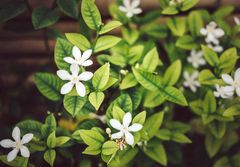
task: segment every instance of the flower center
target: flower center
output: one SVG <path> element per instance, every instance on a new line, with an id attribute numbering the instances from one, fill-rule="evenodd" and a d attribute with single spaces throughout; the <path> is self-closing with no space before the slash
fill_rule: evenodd
<path id="1" fill-rule="evenodd" d="M 240 87 L 240 81 L 238 80 L 237 80 L 233 82 L 233 87 L 235 88 Z"/>
<path id="2" fill-rule="evenodd" d="M 77 83 L 78 81 L 78 77 L 74 76 L 72 79 L 73 84 L 74 83 Z"/>
<path id="3" fill-rule="evenodd" d="M 123 127 L 123 132 L 127 132 L 128 131 L 128 127 Z"/>
<path id="4" fill-rule="evenodd" d="M 16 141 L 16 148 L 19 149 L 20 149 L 21 145 L 22 147 L 21 141 Z"/>

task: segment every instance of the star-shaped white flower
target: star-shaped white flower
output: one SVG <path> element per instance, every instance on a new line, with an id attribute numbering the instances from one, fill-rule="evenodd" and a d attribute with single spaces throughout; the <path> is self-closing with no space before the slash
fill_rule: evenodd
<path id="1" fill-rule="evenodd" d="M 135 123 L 130 126 L 129 126 L 132 120 L 132 116 L 130 112 L 129 112 L 125 114 L 123 118 L 122 125 L 119 121 L 115 119 L 111 119 L 110 121 L 110 125 L 117 130 L 119 130 L 119 132 L 112 134 L 111 137 L 113 139 L 119 139 L 124 138 L 127 144 L 132 145 L 134 144 L 134 138 L 132 134 L 129 132 L 136 132 L 141 130 L 143 126 L 141 124 Z"/>
<path id="2" fill-rule="evenodd" d="M 235 90 L 237 95 L 240 96 L 240 68 L 239 68 L 235 71 L 234 76 L 234 78 L 233 78 L 228 74 L 222 74 L 222 78 L 224 82 L 230 86 L 233 90 Z"/>
<path id="3" fill-rule="evenodd" d="M 184 78 L 185 80 L 183 84 L 185 87 L 189 87 L 192 92 L 196 92 L 197 91 L 197 87 L 200 87 L 200 84 L 198 80 L 196 79 L 198 79 L 198 75 L 199 75 L 198 71 L 194 71 L 191 75 L 186 71 L 184 73 Z"/>
<path id="4" fill-rule="evenodd" d="M 62 86 L 61 90 L 61 94 L 66 94 L 70 92 L 74 86 L 75 84 L 77 92 L 80 95 L 78 96 L 84 97 L 86 93 L 86 89 L 84 85 L 81 81 L 86 81 L 90 80 L 93 76 L 93 73 L 88 71 L 82 72 L 79 76 L 79 66 L 77 64 L 73 64 L 70 66 L 70 70 L 72 74 L 69 74 L 69 72 L 65 70 L 59 70 L 58 69 L 57 74 L 62 80 L 66 80 L 70 81 L 66 83 Z"/>
<path id="5" fill-rule="evenodd" d="M 240 19 L 238 17 L 234 17 L 234 22 L 235 20 L 236 25 L 240 25 Z"/>
<path id="6" fill-rule="evenodd" d="M 33 134 L 31 133 L 26 134 L 21 138 L 20 129 L 17 127 L 16 127 L 13 129 L 12 136 L 14 140 L 13 142 L 11 139 L 5 139 L 0 141 L 0 145 L 5 148 L 13 148 L 13 150 L 12 151 L 8 153 L 7 157 L 7 161 L 9 162 L 14 160 L 16 157 L 19 151 L 23 157 L 28 158 L 30 155 L 30 153 L 28 149 L 25 145 L 25 144 L 29 143 L 32 139 L 33 138 Z"/>
<path id="7" fill-rule="evenodd" d="M 199 66 L 207 64 L 206 63 L 206 62 L 203 57 L 203 53 L 202 51 L 198 51 L 198 52 L 194 49 L 192 50 L 190 55 L 187 59 L 188 62 L 191 63 L 194 68 L 198 68 Z"/>
<path id="8" fill-rule="evenodd" d="M 216 97 L 220 97 L 225 99 L 230 98 L 233 96 L 234 92 L 234 88 L 230 86 L 222 86 L 216 85 L 216 91 L 214 91 L 215 98 Z"/>
<path id="9" fill-rule="evenodd" d="M 72 53 L 73 57 L 66 57 L 65 56 L 64 61 L 70 64 L 78 64 L 80 66 L 89 66 L 93 64 L 92 60 L 88 60 L 92 53 L 92 50 L 91 49 L 87 50 L 82 54 L 79 48 L 75 46 L 74 46 L 72 50 Z M 74 56 L 74 60 L 73 58 Z"/>
<path id="10" fill-rule="evenodd" d="M 219 45 L 215 45 L 215 46 L 211 44 L 207 44 L 208 47 L 210 48 L 214 51 L 218 53 L 222 52 L 223 51 L 223 47 Z"/>
<path id="11" fill-rule="evenodd" d="M 125 15 L 129 18 L 130 18 L 134 15 L 140 14 L 142 11 L 142 9 L 138 7 L 140 4 L 140 0 L 123 0 L 123 6 L 119 6 L 119 9 L 123 12 L 127 14 Z"/>
<path id="12" fill-rule="evenodd" d="M 222 35 L 223 37 L 225 33 L 224 32 L 221 28 L 217 28 L 217 24 L 213 21 L 209 23 L 206 27 L 207 28 L 202 28 L 200 31 L 200 33 L 204 36 L 206 36 L 205 41 L 208 43 L 212 43 L 216 45 L 220 44 L 219 43 L 219 40 L 218 39 L 222 37 Z"/>

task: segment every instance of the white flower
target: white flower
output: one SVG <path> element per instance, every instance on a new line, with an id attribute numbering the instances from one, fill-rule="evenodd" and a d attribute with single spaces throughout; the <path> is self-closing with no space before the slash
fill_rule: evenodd
<path id="1" fill-rule="evenodd" d="M 74 58 L 74 59 L 71 57 L 66 57 L 65 56 L 64 61 L 70 64 L 78 64 L 80 66 L 89 66 L 93 64 L 92 60 L 88 60 L 88 59 L 91 55 L 92 54 L 92 50 L 91 49 L 87 50 L 82 54 L 81 53 L 80 49 L 78 47 L 74 46 L 72 50 L 72 54 Z"/>
<path id="2" fill-rule="evenodd" d="M 233 90 L 235 90 L 237 95 L 240 96 L 240 68 L 238 68 L 235 72 L 234 77 L 233 79 L 230 75 L 226 74 L 222 74 L 222 78 L 224 82 L 228 84 Z"/>
<path id="3" fill-rule="evenodd" d="M 235 20 L 236 25 L 240 25 L 240 19 L 238 17 L 234 17 L 234 22 Z"/>
<path id="4" fill-rule="evenodd" d="M 219 45 L 217 45 L 213 46 L 212 44 L 208 44 L 206 45 L 214 51 L 218 53 L 219 53 L 223 51 L 223 47 Z"/>
<path id="5" fill-rule="evenodd" d="M 169 2 L 170 6 L 176 6 L 184 2 L 184 0 L 172 0 Z"/>
<path id="6" fill-rule="evenodd" d="M 234 92 L 234 88 L 230 86 L 222 86 L 216 85 L 216 91 L 214 91 L 215 98 L 216 97 L 220 97 L 225 99 L 230 98 L 233 96 Z"/>
<path id="7" fill-rule="evenodd" d="M 28 149 L 24 144 L 28 143 L 32 140 L 33 136 L 33 134 L 31 133 L 26 134 L 21 138 L 20 129 L 17 127 L 16 127 L 13 129 L 12 136 L 15 141 L 13 141 L 10 139 L 5 139 L 0 141 L 0 145 L 5 148 L 13 148 L 13 150 L 12 151 L 8 153 L 7 157 L 7 161 L 9 162 L 14 160 L 16 157 L 19 151 L 23 157 L 28 158 L 30 155 L 30 153 Z"/>
<path id="8" fill-rule="evenodd" d="M 112 134 L 111 137 L 113 139 L 119 139 L 124 138 L 127 144 L 132 145 L 134 144 L 134 138 L 132 134 L 129 132 L 136 132 L 142 129 L 143 126 L 141 124 L 135 123 L 130 126 L 129 126 L 132 120 L 132 116 L 130 112 L 129 112 L 124 115 L 122 125 L 118 120 L 114 119 L 111 119 L 110 121 L 110 125 L 117 130 L 119 130 L 119 132 Z"/>
<path id="9" fill-rule="evenodd" d="M 197 91 L 197 87 L 200 87 L 200 84 L 197 79 L 198 77 L 198 73 L 199 75 L 198 71 L 193 72 L 191 76 L 186 70 L 184 73 L 184 78 L 185 80 L 183 84 L 185 87 L 189 87 L 190 88 L 192 92 L 196 92 Z"/>
<path id="10" fill-rule="evenodd" d="M 126 13 L 126 16 L 130 18 L 134 15 L 140 14 L 142 11 L 142 9 L 138 7 L 140 4 L 140 0 L 123 0 L 123 6 L 119 6 L 119 8 L 122 12 Z"/>
<path id="11" fill-rule="evenodd" d="M 86 89 L 83 83 L 79 82 L 82 81 L 86 81 L 90 80 L 93 76 L 93 73 L 91 72 L 85 71 L 87 72 L 82 72 L 79 76 L 79 66 L 77 64 L 73 64 L 70 66 L 70 70 L 72 74 L 69 74 L 69 72 L 65 70 L 59 70 L 58 69 L 57 74 L 62 80 L 66 80 L 70 81 L 66 83 L 62 86 L 61 90 L 61 94 L 66 94 L 70 92 L 74 86 L 75 84 L 77 92 L 79 95 L 80 96 L 84 97 L 86 93 Z"/>
<path id="12" fill-rule="evenodd" d="M 216 23 L 212 21 L 212 22 L 209 23 L 206 27 L 207 28 L 202 28 L 200 31 L 200 33 L 204 36 L 206 36 L 205 41 L 208 43 L 212 43 L 216 45 L 220 44 L 219 43 L 219 40 L 218 39 L 222 37 L 223 35 L 224 37 L 224 32 L 221 28 L 217 28 L 217 24 Z"/>
<path id="13" fill-rule="evenodd" d="M 198 52 L 194 49 L 192 50 L 190 55 L 187 59 L 188 62 L 191 63 L 194 68 L 198 68 L 199 66 L 207 64 L 206 63 L 206 62 L 203 57 L 203 53 L 202 51 L 198 51 Z"/>

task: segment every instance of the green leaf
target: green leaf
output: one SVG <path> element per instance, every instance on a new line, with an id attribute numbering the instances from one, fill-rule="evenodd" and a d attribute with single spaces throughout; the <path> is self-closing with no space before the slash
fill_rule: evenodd
<path id="1" fill-rule="evenodd" d="M 147 147 L 148 148 L 144 149 L 144 153 L 149 157 L 160 164 L 166 166 L 167 164 L 167 155 L 165 150 L 162 144 L 158 141 L 154 142 L 149 142 Z"/>
<path id="2" fill-rule="evenodd" d="M 192 36 L 186 35 L 185 36 L 181 36 L 180 39 L 179 37 L 176 43 L 176 46 L 183 49 L 188 50 L 197 49 L 198 47 L 198 45 L 195 41 Z"/>
<path id="3" fill-rule="evenodd" d="M 59 69 L 63 69 L 68 70 L 70 69 L 70 65 L 66 62 L 64 61 L 64 57 L 67 57 L 72 55 L 72 49 L 73 45 L 66 40 L 64 39 L 58 38 L 55 46 L 54 53 L 54 59 L 56 64 Z"/>
<path id="4" fill-rule="evenodd" d="M 239 104 L 235 104 L 237 105 L 234 105 L 228 108 L 223 112 L 223 116 L 230 117 L 240 115 L 240 105 Z"/>
<path id="5" fill-rule="evenodd" d="M 124 112 L 120 107 L 116 106 L 114 106 L 112 111 L 112 115 L 114 119 L 116 119 L 120 121 L 122 121 L 123 118 L 125 114 L 125 110 Z"/>
<path id="6" fill-rule="evenodd" d="M 123 79 L 119 86 L 121 90 L 127 89 L 133 87 L 137 85 L 138 83 L 133 74 L 131 73 L 127 73 L 127 74 Z"/>
<path id="7" fill-rule="evenodd" d="M 216 111 L 216 99 L 212 92 L 213 91 L 208 91 L 206 95 L 205 96 L 203 103 L 203 109 L 205 113 L 212 113 Z"/>
<path id="8" fill-rule="evenodd" d="M 171 131 L 168 129 L 161 129 L 157 131 L 155 135 L 158 139 L 168 141 L 171 139 L 172 135 Z"/>
<path id="9" fill-rule="evenodd" d="M 19 15 L 25 11 L 26 9 L 27 8 L 24 0 L 20 0 L 16 1 L 17 0 L 1 0 L 0 5 L 0 23 L 2 23 L 11 19 Z"/>
<path id="10" fill-rule="evenodd" d="M 177 60 L 174 62 L 169 66 L 164 74 L 163 80 L 164 84 L 165 85 L 169 86 L 173 86 L 179 79 L 181 74 L 182 69 L 182 65 L 180 60 Z"/>
<path id="11" fill-rule="evenodd" d="M 56 142 L 55 147 L 60 147 L 69 141 L 71 138 L 67 136 L 61 136 L 56 138 Z"/>
<path id="12" fill-rule="evenodd" d="M 151 23 L 141 26 L 141 30 L 140 28 L 142 34 L 147 34 L 149 36 L 156 38 L 164 38 L 168 35 L 167 32 L 168 29 L 166 25 L 161 25 L 157 22 L 152 22 L 154 23 Z M 158 10 L 157 12 L 159 12 Z"/>
<path id="13" fill-rule="evenodd" d="M 119 10 L 119 6 L 113 3 L 109 5 L 109 12 L 113 19 L 114 18 L 116 20 L 117 20 L 123 23 L 124 24 L 128 22 L 129 20 L 130 19 L 126 16 L 127 15 Z"/>
<path id="14" fill-rule="evenodd" d="M 146 111 L 143 111 L 141 112 L 134 117 L 132 123 L 135 124 L 133 123 L 138 123 L 143 125 L 145 121 L 146 117 Z"/>
<path id="15" fill-rule="evenodd" d="M 150 73 L 142 71 L 143 70 L 137 70 L 139 69 L 132 68 L 134 74 L 139 83 L 144 87 L 149 90 L 156 91 L 160 91 L 158 92 L 162 94 L 162 97 L 170 101 L 184 106 L 187 105 L 187 102 L 184 96 L 181 91 L 173 87 L 162 87 L 158 84 L 161 83 L 160 78 Z"/>
<path id="16" fill-rule="evenodd" d="M 102 25 L 102 22 L 101 15 L 95 3 L 94 4 L 94 0 L 82 0 L 81 10 L 82 16 L 85 22 L 89 28 L 95 30 L 99 30 L 101 25 Z"/>
<path id="17" fill-rule="evenodd" d="M 92 83 L 95 89 L 97 90 L 101 90 L 105 87 L 108 82 L 110 73 L 110 64 L 108 63 L 106 63 L 97 70 L 95 72 L 92 79 Z"/>
<path id="18" fill-rule="evenodd" d="M 221 56 L 220 57 L 219 65 L 218 67 L 220 70 L 222 74 L 230 73 L 233 70 L 238 59 L 237 49 L 235 48 L 231 48 L 223 52 Z"/>
<path id="19" fill-rule="evenodd" d="M 97 111 L 98 110 L 103 101 L 105 96 L 103 92 L 92 92 L 91 94 L 90 92 L 89 98 L 88 96 L 89 101 L 94 107 Z"/>
<path id="20" fill-rule="evenodd" d="M 88 50 L 86 49 L 91 49 L 91 45 L 88 39 L 84 36 L 80 34 L 76 33 L 66 33 L 65 35 L 66 37 L 70 42 L 71 43 L 79 48 L 83 51 Z"/>
<path id="21" fill-rule="evenodd" d="M 104 91 L 115 84 L 118 80 L 118 79 L 110 76 L 108 81 L 104 88 L 101 90 Z"/>
<path id="22" fill-rule="evenodd" d="M 5 164 L 12 167 L 27 167 L 28 163 L 28 158 L 26 158 L 18 156 L 12 161 L 10 162 L 7 161 L 7 156 L 5 155 L 1 155 L 0 157 L 0 161 L 1 161 Z"/>
<path id="23" fill-rule="evenodd" d="M 80 130 L 79 133 L 80 131 L 80 135 L 82 139 L 84 142 L 85 143 L 90 146 L 96 146 L 97 148 L 97 145 L 99 149 L 100 147 L 105 140 L 105 139 L 100 132 L 93 130 Z"/>
<path id="24" fill-rule="evenodd" d="M 62 99 L 62 95 L 60 94 L 60 90 L 63 84 L 63 81 L 55 75 L 47 73 L 35 73 L 34 78 L 36 85 L 38 89 L 43 95 L 49 99 L 54 101 L 58 101 Z"/>
<path id="25" fill-rule="evenodd" d="M 64 98 L 63 102 L 64 106 L 64 108 L 73 116 L 71 117 L 75 117 L 81 110 L 87 101 L 87 97 L 73 96 L 69 96 L 65 95 Z"/>
<path id="26" fill-rule="evenodd" d="M 162 64 L 162 63 L 159 57 L 159 55 L 156 47 L 155 47 L 149 51 L 144 58 L 142 64 L 142 68 L 147 71 L 150 72 L 154 72 L 159 64 L 163 65 Z"/>
<path id="27" fill-rule="evenodd" d="M 47 141 L 47 146 L 50 148 L 54 148 L 56 145 L 56 138 L 55 131 L 54 131 L 48 136 Z"/>
<path id="28" fill-rule="evenodd" d="M 191 143 L 191 141 L 188 137 L 181 133 L 172 133 L 171 140 L 172 140 L 179 143 Z"/>
<path id="29" fill-rule="evenodd" d="M 209 128 L 211 133 L 217 138 L 219 139 L 223 138 L 224 134 L 225 136 L 226 128 L 226 123 L 224 122 L 214 121 L 209 124 L 208 125 Z"/>
<path id="30" fill-rule="evenodd" d="M 111 155 L 115 153 L 119 148 L 118 144 L 114 141 L 107 141 L 103 144 L 102 149 L 102 154 L 107 155 Z"/>
<path id="31" fill-rule="evenodd" d="M 202 70 L 199 75 L 199 81 L 201 85 L 212 85 L 219 84 L 223 81 L 221 79 L 217 79 L 211 71 L 207 69 L 203 70 Z"/>
<path id="32" fill-rule="evenodd" d="M 52 167 L 53 167 L 56 156 L 56 151 L 52 149 L 47 151 L 44 153 L 44 160 Z"/>
<path id="33" fill-rule="evenodd" d="M 122 23 L 118 21 L 110 21 L 110 22 L 103 26 L 99 32 L 100 35 L 108 32 L 122 25 Z"/>
<path id="34" fill-rule="evenodd" d="M 96 46 L 95 44 L 94 51 L 95 53 L 98 52 L 106 50 L 113 47 L 114 46 L 121 41 L 121 38 L 114 36 L 110 35 L 106 35 L 104 36 L 103 36 L 97 39 Z"/>
<path id="35" fill-rule="evenodd" d="M 82 153 L 84 154 L 91 155 L 98 155 L 101 151 L 101 150 L 99 146 L 92 145 L 88 146 Z"/>
<path id="36" fill-rule="evenodd" d="M 167 7 L 162 10 L 162 14 L 171 15 L 177 14 L 178 12 L 178 11 L 175 6 L 169 6 Z"/>
<path id="37" fill-rule="evenodd" d="M 150 140 L 156 133 L 160 127 L 162 123 L 164 114 L 163 112 L 160 112 L 152 115 L 146 120 L 144 125 L 143 128 L 142 132 L 145 133 L 147 133 L 148 140 Z"/>
<path id="38" fill-rule="evenodd" d="M 215 156 L 220 149 L 222 145 L 222 142 L 223 140 L 215 138 L 214 136 L 208 133 L 206 136 L 205 141 L 205 146 L 208 154 L 211 158 Z"/>
<path id="39" fill-rule="evenodd" d="M 40 122 L 33 120 L 27 120 L 19 122 L 16 126 L 17 126 L 21 129 L 21 133 L 25 134 L 29 133 L 33 133 L 35 137 L 40 138 L 41 138 L 42 134 L 41 133 L 41 128 L 43 124 Z"/>
<path id="40" fill-rule="evenodd" d="M 200 33 L 201 28 L 205 26 L 204 25 L 202 17 L 200 12 L 198 11 L 193 11 L 188 15 L 187 22 L 188 20 L 188 25 L 191 33 L 194 37 L 202 35 Z"/>
<path id="41" fill-rule="evenodd" d="M 213 17 L 216 19 L 222 19 L 227 16 L 231 14 L 234 10 L 234 6 L 230 5 L 225 5 L 227 6 L 223 6 L 219 8 L 215 13 L 214 11 Z"/>
<path id="42" fill-rule="evenodd" d="M 139 37 L 139 35 L 140 35 L 138 31 L 134 29 L 130 29 L 124 28 L 122 29 L 122 33 L 123 39 L 124 39 L 126 40 L 128 44 L 132 45 L 136 42 Z"/>
<path id="43" fill-rule="evenodd" d="M 38 7 L 33 10 L 32 17 L 32 23 L 35 29 L 39 29 L 44 28 L 50 26 L 54 24 L 58 21 L 59 17 L 59 16 L 56 10 L 51 10 L 47 8 L 43 7 Z"/>
<path id="44" fill-rule="evenodd" d="M 186 28 L 186 22 L 184 18 L 177 17 L 173 17 L 167 20 L 167 24 L 171 31 L 172 31 L 173 35 L 178 36 L 183 36 L 185 34 Z"/>
<path id="45" fill-rule="evenodd" d="M 65 13 L 67 15 L 74 18 L 78 18 L 78 5 L 76 0 L 57 0 L 57 4 L 61 11 Z"/>
<path id="46" fill-rule="evenodd" d="M 184 0 L 182 4 L 181 11 L 186 11 L 195 6 L 199 1 L 200 0 Z"/>
<path id="47" fill-rule="evenodd" d="M 218 56 L 213 50 L 206 46 L 202 45 L 201 48 L 202 46 L 202 52 L 203 50 L 204 57 L 209 64 L 209 65 L 213 66 L 217 66 L 219 64 L 219 60 Z"/>
<path id="48" fill-rule="evenodd" d="M 165 99 L 161 94 L 161 93 L 154 91 L 148 91 L 146 95 L 145 94 L 144 105 L 143 103 L 144 107 L 146 107 L 153 108 L 158 106 L 162 104 L 165 100 Z"/>

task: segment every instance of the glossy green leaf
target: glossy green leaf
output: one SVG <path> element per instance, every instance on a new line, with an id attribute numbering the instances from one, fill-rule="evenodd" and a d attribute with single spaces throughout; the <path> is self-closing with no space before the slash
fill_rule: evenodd
<path id="1" fill-rule="evenodd" d="M 118 144 L 114 141 L 107 141 L 103 144 L 102 149 L 102 154 L 106 155 L 110 155 L 115 153 L 119 148 Z"/>
<path id="2" fill-rule="evenodd" d="M 54 148 L 56 145 L 56 138 L 55 131 L 54 131 L 48 136 L 47 141 L 47 146 L 50 148 Z"/>
<path id="3" fill-rule="evenodd" d="M 137 123 L 142 124 L 143 125 L 145 121 L 146 117 L 146 111 L 143 111 L 141 112 L 134 117 L 132 121 L 132 124 Z"/>
<path id="4" fill-rule="evenodd" d="M 167 20 L 167 24 L 171 31 L 172 31 L 173 35 L 178 36 L 183 36 L 185 34 L 186 28 L 186 22 L 184 18 L 174 17 L 171 18 Z"/>
<path id="5" fill-rule="evenodd" d="M 160 60 L 158 52 L 156 47 L 155 47 L 149 51 L 144 58 L 142 64 L 142 68 L 147 71 L 150 72 L 154 72 L 159 64 L 160 64 L 162 65 L 162 61 Z"/>
<path id="6" fill-rule="evenodd" d="M 56 156 L 56 151 L 52 149 L 47 151 L 44 153 L 44 160 L 52 167 L 53 167 Z"/>
<path id="7" fill-rule="evenodd" d="M 76 0 L 57 0 L 57 4 L 61 11 L 65 13 L 67 15 L 74 18 L 78 18 L 78 5 Z"/>
<path id="8" fill-rule="evenodd" d="M 213 66 L 217 66 L 219 64 L 219 60 L 218 56 L 213 50 L 206 46 L 202 45 L 201 48 L 202 46 L 202 52 L 203 50 L 204 57 L 209 64 L 209 65 Z"/>
<path id="9" fill-rule="evenodd" d="M 103 92 L 92 92 L 91 94 L 90 92 L 89 98 L 88 96 L 89 101 L 94 107 L 97 111 L 98 110 L 103 101 L 105 96 Z"/>
<path id="10" fill-rule="evenodd" d="M 97 70 L 95 72 L 92 79 L 92 83 L 95 89 L 97 90 L 101 90 L 105 87 L 108 82 L 110 73 L 110 64 L 108 63 L 106 63 Z"/>
<path id="11" fill-rule="evenodd" d="M 196 49 L 198 48 L 198 44 L 194 41 L 193 37 L 188 35 L 184 35 L 186 36 L 182 36 L 179 38 L 178 39 L 176 43 L 176 46 L 183 49 L 188 50 Z"/>
<path id="12" fill-rule="evenodd" d="M 233 70 L 238 59 L 237 49 L 235 48 L 231 48 L 223 52 L 221 56 L 220 55 L 219 64 L 218 68 L 220 69 L 220 70 L 222 74 L 230 73 Z"/>
<path id="13" fill-rule="evenodd" d="M 88 50 L 86 49 L 91 49 L 91 45 L 89 41 L 86 37 L 81 34 L 75 33 L 66 33 L 65 35 L 66 37 L 70 42 L 71 43 L 79 48 L 83 51 Z"/>
<path id="14" fill-rule="evenodd" d="M 101 145 L 104 141 L 105 140 L 101 133 L 98 132 L 94 130 L 80 130 L 79 133 L 80 131 L 80 135 L 82 139 L 84 142 L 85 143 L 90 146 L 96 146 L 96 147 Z"/>
<path id="15" fill-rule="evenodd" d="M 193 11 L 188 15 L 187 22 L 188 20 L 188 24 L 191 34 L 194 36 L 198 36 L 202 35 L 200 33 L 201 28 L 205 26 L 204 25 L 202 17 L 200 12 L 198 11 Z"/>
<path id="16" fill-rule="evenodd" d="M 128 73 L 123 79 L 119 86 L 120 86 L 121 91 L 122 90 L 126 89 L 131 88 L 137 85 L 138 83 L 133 74 L 132 73 Z"/>
<path id="17" fill-rule="evenodd" d="M 169 66 L 164 74 L 163 80 L 164 84 L 168 86 L 172 86 L 176 84 L 180 77 L 182 69 L 182 65 L 180 60 L 178 60 L 174 62 Z"/>
<path id="18" fill-rule="evenodd" d="M 99 34 L 103 34 L 108 32 L 122 25 L 122 23 L 118 21 L 110 21 L 110 22 L 103 26 L 99 32 Z"/>
<path id="19" fill-rule="evenodd" d="M 185 11 L 188 10 L 196 5 L 199 1 L 200 0 L 184 0 L 181 8 L 181 11 Z"/>
<path id="20" fill-rule="evenodd" d="M 110 35 L 106 35 L 104 36 L 103 36 L 97 39 L 96 46 L 95 44 L 94 51 L 95 53 L 98 52 L 106 50 L 113 47 L 114 46 L 121 41 L 121 38 L 114 36 Z"/>
<path id="21" fill-rule="evenodd" d="M 75 117 L 81 110 L 87 101 L 87 98 L 86 97 L 74 96 L 69 96 L 65 95 L 64 98 L 63 102 L 64 106 L 64 108 L 73 116 L 71 117 Z"/>

